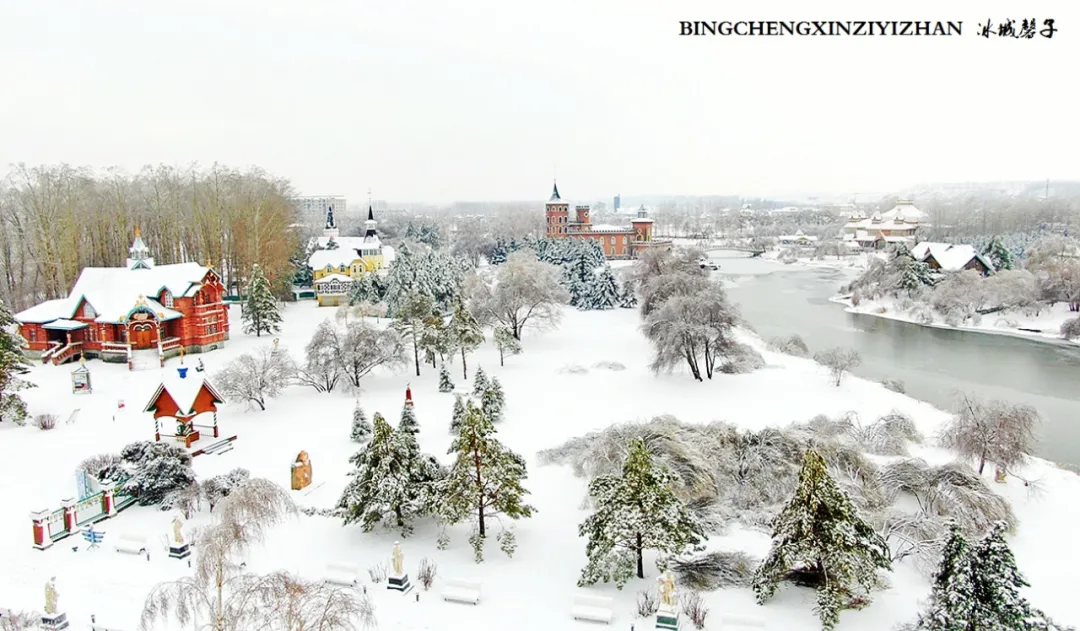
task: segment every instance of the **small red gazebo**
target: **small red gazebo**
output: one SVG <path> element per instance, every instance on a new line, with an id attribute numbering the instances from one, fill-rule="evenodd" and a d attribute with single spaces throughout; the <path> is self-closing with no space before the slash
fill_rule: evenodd
<path id="1" fill-rule="evenodd" d="M 226 402 L 209 381 L 202 377 L 186 378 L 187 368 L 180 368 L 181 376 L 165 380 L 157 389 L 144 410 L 153 414 L 155 421 L 155 440 L 160 442 L 162 434 L 160 419 L 167 417 L 176 420 L 176 433 L 172 436 L 184 442 L 186 449 L 200 438 L 199 428 L 213 429 L 213 437 L 219 437 L 219 429 L 217 421 L 217 404 Z M 197 416 L 210 412 L 214 416 L 212 425 L 195 425 L 194 421 Z"/>

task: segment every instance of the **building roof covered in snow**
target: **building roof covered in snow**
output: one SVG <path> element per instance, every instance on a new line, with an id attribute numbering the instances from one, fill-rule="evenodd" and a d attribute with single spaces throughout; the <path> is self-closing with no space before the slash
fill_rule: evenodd
<path id="1" fill-rule="evenodd" d="M 931 255 L 943 271 L 960 271 L 974 259 L 978 259 L 987 269 L 994 270 L 993 264 L 985 257 L 976 251 L 973 246 L 964 244 L 957 245 L 948 243 L 936 242 L 920 242 L 911 249 L 912 256 L 919 261 L 926 261 Z"/>
<path id="2" fill-rule="evenodd" d="M 213 404 L 225 402 L 224 398 L 220 395 L 210 382 L 204 378 L 198 377 L 181 378 L 177 376 L 167 376 L 156 390 L 145 408 L 143 412 L 162 412 L 164 416 L 168 406 L 162 404 L 162 396 L 167 396 L 175 405 L 180 416 L 188 416 L 213 409 Z M 195 409 L 199 393 L 205 390 L 209 397 L 207 404 L 207 409 Z"/>
<path id="3" fill-rule="evenodd" d="M 183 315 L 160 304 L 156 299 L 166 289 L 172 297 L 185 297 L 193 295 L 200 288 L 211 269 L 196 263 L 182 263 L 133 269 L 123 268 L 84 268 L 67 298 L 47 301 L 16 314 L 14 319 L 23 323 L 45 323 L 60 319 L 71 319 L 84 298 L 96 315 L 95 321 L 105 323 L 122 323 L 139 307 L 149 308 L 163 320 L 179 318 Z"/>

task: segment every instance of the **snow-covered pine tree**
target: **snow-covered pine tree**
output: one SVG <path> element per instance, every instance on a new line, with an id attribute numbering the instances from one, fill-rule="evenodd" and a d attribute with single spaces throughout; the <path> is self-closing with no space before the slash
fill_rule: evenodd
<path id="1" fill-rule="evenodd" d="M 1029 586 L 1016 566 L 1015 559 L 1004 537 L 1007 527 L 1006 522 L 997 522 L 983 539 L 975 545 L 972 553 L 974 588 L 978 604 L 969 628 L 990 631 L 1035 631 L 1034 618 L 1039 615 L 1020 593 L 1020 589 Z"/>
<path id="2" fill-rule="evenodd" d="M 497 237 L 495 243 L 488 258 L 490 265 L 498 265 L 503 263 L 506 261 L 508 254 L 508 245 L 503 237 Z"/>
<path id="3" fill-rule="evenodd" d="M 952 523 L 943 549 L 926 611 L 920 615 L 914 629 L 921 631 L 968 631 L 978 604 L 975 588 L 974 570 L 969 545 L 957 523 Z"/>
<path id="4" fill-rule="evenodd" d="M 272 292 L 269 282 L 264 275 L 260 265 L 253 264 L 247 297 L 242 312 L 243 331 L 247 334 L 255 333 L 258 338 L 264 332 L 269 334 L 280 331 L 282 318 L 278 310 L 278 303 Z"/>
<path id="5" fill-rule="evenodd" d="M 449 393 L 453 391 L 455 386 L 451 379 L 446 363 L 445 362 L 440 365 L 439 386 L 439 393 Z"/>
<path id="6" fill-rule="evenodd" d="M 680 554 L 688 547 L 697 547 L 705 537 L 702 526 L 687 507 L 674 493 L 675 476 L 665 465 L 656 463 L 642 440 L 634 440 L 621 474 L 596 477 L 589 485 L 589 493 L 595 512 L 578 526 L 579 536 L 588 538 L 586 550 L 588 561 L 577 584 L 583 586 L 604 582 L 615 582 L 619 590 L 633 575 L 644 579 L 643 550 L 655 549 L 662 555 Z"/>
<path id="7" fill-rule="evenodd" d="M 463 366 L 463 379 L 468 379 L 466 358 L 468 353 L 472 352 L 484 342 L 485 338 L 481 327 L 476 319 L 466 308 L 463 300 L 459 300 L 448 324 L 449 334 L 453 345 L 460 350 Z"/>
<path id="8" fill-rule="evenodd" d="M 407 402 L 403 407 L 399 423 L 396 430 L 414 436 L 420 431 L 418 422 L 416 418 L 414 407 Z"/>
<path id="9" fill-rule="evenodd" d="M 515 355 L 522 352 L 522 347 L 520 341 L 515 338 L 511 330 L 501 325 L 494 328 L 494 340 L 500 355 L 500 366 L 504 366 L 504 358 L 506 354 Z"/>
<path id="10" fill-rule="evenodd" d="M 419 346 L 424 352 L 426 363 L 430 363 L 434 369 L 437 365 L 436 359 L 445 357 L 450 337 L 442 316 L 437 313 L 433 313 L 424 319 L 419 341 Z"/>
<path id="11" fill-rule="evenodd" d="M 474 381 L 472 393 L 472 396 L 477 397 L 482 397 L 485 390 L 487 390 L 489 386 L 489 382 L 486 374 L 481 367 L 478 367 L 474 375 Z"/>
<path id="12" fill-rule="evenodd" d="M 18 377 L 27 373 L 29 369 L 21 350 L 23 341 L 17 333 L 13 333 L 16 323 L 12 314 L 4 303 L 0 300 L 0 421 L 9 420 L 20 422 L 26 418 L 27 414 L 26 404 L 16 392 L 35 386 L 30 383 Z"/>
<path id="13" fill-rule="evenodd" d="M 933 286 L 933 281 L 930 268 L 926 263 L 915 261 L 912 258 L 905 266 L 897 283 L 897 287 L 912 293 L 925 286 Z"/>
<path id="14" fill-rule="evenodd" d="M 861 518 L 851 500 L 828 474 L 824 460 L 816 451 L 807 449 L 799 477 L 799 484 L 793 497 L 773 522 L 772 549 L 755 574 L 753 585 L 759 604 L 763 604 L 773 596 L 782 580 L 792 580 L 801 585 L 817 587 L 818 593 L 818 614 L 825 631 L 832 629 L 838 621 L 840 612 L 845 606 L 845 597 L 853 587 L 859 586 L 868 594 L 877 581 L 876 569 L 892 570 L 887 544 L 868 523 Z"/>
<path id="15" fill-rule="evenodd" d="M 335 250 L 339 248 L 339 244 L 335 241 L 333 237 L 329 237 L 327 244 L 325 247 L 325 250 Z"/>
<path id="16" fill-rule="evenodd" d="M 358 443 L 362 443 L 371 437 L 373 429 L 371 423 L 367 420 L 366 415 L 358 400 L 353 411 L 352 418 L 351 441 Z"/>
<path id="17" fill-rule="evenodd" d="M 500 383 L 497 377 L 493 377 L 489 382 L 487 389 L 481 394 L 481 408 L 484 414 L 494 423 L 502 421 L 505 404 L 505 397 Z"/>
<path id="18" fill-rule="evenodd" d="M 395 320 L 392 326 L 413 348 L 416 375 L 420 377 L 420 351 L 423 347 L 422 339 L 426 330 L 430 325 L 430 321 L 434 308 L 433 300 L 429 295 L 421 293 L 414 293 L 407 296 L 400 304 L 394 314 Z"/>
<path id="19" fill-rule="evenodd" d="M 981 253 L 990 259 L 996 270 L 1012 270 L 1015 264 L 1012 253 L 1004 243 L 1000 236 L 994 235 Z"/>
<path id="20" fill-rule="evenodd" d="M 494 437 L 496 430 L 493 424 L 480 409 L 468 402 L 465 413 L 448 453 L 456 456 L 446 478 L 439 485 L 439 504 L 440 517 L 445 523 L 452 524 L 474 517 L 481 542 L 486 535 L 486 520 L 499 515 L 514 519 L 531 517 L 535 509 L 523 501 L 528 492 L 521 484 L 527 476 L 525 458 L 508 449 Z"/>
<path id="21" fill-rule="evenodd" d="M 610 267 L 605 264 L 594 278 L 582 305 L 578 305 L 578 309 L 599 310 L 610 309 L 616 307 L 620 298 L 620 289 Z"/>
<path id="22" fill-rule="evenodd" d="M 151 441 L 139 441 L 123 447 L 120 455 L 122 460 L 132 468 L 132 475 L 124 483 L 121 489 L 124 493 L 137 496 L 140 505 L 150 505 L 160 503 L 172 492 L 189 487 L 197 481 L 191 466 L 192 456 L 182 448 L 170 443 Z"/>
<path id="23" fill-rule="evenodd" d="M 632 282 L 628 280 L 623 282 L 620 286 L 617 304 L 620 308 L 636 308 L 638 301 Z"/>
<path id="24" fill-rule="evenodd" d="M 457 434 L 466 412 L 466 407 L 464 399 L 461 395 L 456 395 L 452 413 L 452 419 L 450 425 L 450 432 L 453 434 Z"/>
<path id="25" fill-rule="evenodd" d="M 420 454 L 413 437 L 407 433 L 393 430 L 381 414 L 375 413 L 372 440 L 349 460 L 357 468 L 351 473 L 352 477 L 336 506 L 345 511 L 344 524 L 360 523 L 364 531 L 370 531 L 381 522 L 386 526 L 397 528 L 405 536 L 412 533 L 412 520 L 425 514 L 432 504 L 437 471 L 430 456 Z"/>

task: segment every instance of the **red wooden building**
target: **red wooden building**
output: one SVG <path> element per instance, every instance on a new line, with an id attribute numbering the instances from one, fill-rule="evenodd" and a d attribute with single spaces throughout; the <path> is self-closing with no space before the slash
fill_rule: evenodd
<path id="1" fill-rule="evenodd" d="M 200 430 L 212 430 L 212 437 L 218 438 L 220 433 L 217 421 L 217 405 L 226 401 L 205 378 L 170 378 L 159 385 L 143 411 L 152 413 L 155 420 L 155 441 L 160 441 L 163 436 L 172 437 L 184 442 L 185 446 L 190 448 L 192 444 L 202 438 Z M 162 430 L 162 418 L 174 419 L 177 430 L 172 434 Z M 203 414 L 212 414 L 212 425 L 195 425 L 195 418 Z"/>
<path id="2" fill-rule="evenodd" d="M 185 353 L 197 353 L 222 347 L 229 336 L 228 309 L 222 299 L 225 289 L 213 268 L 194 263 L 156 265 L 137 229 L 126 267 L 108 268 L 84 268 L 68 297 L 44 302 L 15 315 L 22 336 L 26 341 L 25 351 L 28 356 L 57 364 L 76 359 L 81 355 L 106 361 L 133 363 L 133 354 L 142 351 L 157 356 L 163 367 L 165 358 L 179 354 L 182 346 Z"/>

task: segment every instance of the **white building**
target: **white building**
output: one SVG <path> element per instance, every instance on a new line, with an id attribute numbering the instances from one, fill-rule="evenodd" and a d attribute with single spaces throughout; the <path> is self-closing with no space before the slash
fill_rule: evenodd
<path id="1" fill-rule="evenodd" d="M 910 246 L 915 244 L 915 235 L 920 223 L 925 223 L 928 214 L 914 206 L 911 200 L 898 200 L 896 206 L 885 213 L 874 213 L 868 217 L 861 213 L 852 214 L 844 227 L 843 241 L 865 248 L 882 248 L 891 243 L 904 243 Z"/>
<path id="2" fill-rule="evenodd" d="M 321 223 L 331 209 L 340 216 L 346 212 L 346 198 L 342 196 L 332 195 L 328 196 L 306 196 L 291 198 L 296 205 L 298 222 L 314 225 Z"/>

